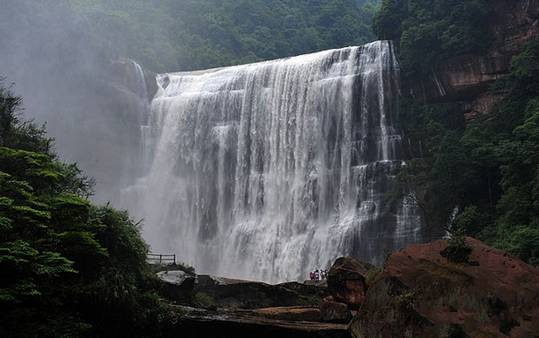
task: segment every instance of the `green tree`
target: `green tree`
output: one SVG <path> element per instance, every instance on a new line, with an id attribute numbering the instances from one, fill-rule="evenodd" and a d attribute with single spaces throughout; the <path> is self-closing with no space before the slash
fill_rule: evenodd
<path id="1" fill-rule="evenodd" d="M 0 337 L 46 337 L 152 335 L 164 329 L 169 313 L 156 295 L 157 283 L 146 262 L 147 246 L 141 238 L 138 225 L 130 220 L 126 212 L 117 211 L 109 206 L 99 207 L 92 205 L 87 198 L 91 191 L 91 181 L 84 177 L 76 166 L 61 163 L 52 151 L 52 141 L 46 137 L 44 129 L 22 120 L 18 113 L 22 100 L 0 86 L 0 301 L 3 310 L 0 319 Z"/>
<path id="2" fill-rule="evenodd" d="M 135 58 L 154 71 L 187 70 L 223 66 L 291 56 L 319 50 L 362 44 L 375 39 L 371 27 L 372 19 L 378 0 L 332 0 L 328 1 L 294 0 L 165 0 L 158 2 L 147 0 L 97 0 L 92 2 L 77 0 L 64 0 L 69 2 L 74 12 L 89 24 L 87 28 L 100 46 L 114 55 Z"/>
<path id="3" fill-rule="evenodd" d="M 400 47 L 401 60 L 405 71 L 410 74 L 418 73 L 423 74 L 428 73 L 439 61 L 449 57 L 468 53 L 481 54 L 490 44 L 490 34 L 488 30 L 488 21 L 491 16 L 492 6 L 488 0 L 383 0 L 380 11 L 376 15 L 374 19 L 374 29 L 379 38 L 398 40 Z"/>

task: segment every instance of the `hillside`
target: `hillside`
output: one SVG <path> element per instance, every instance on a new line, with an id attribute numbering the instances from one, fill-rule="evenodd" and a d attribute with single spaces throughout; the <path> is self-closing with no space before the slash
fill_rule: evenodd
<path id="1" fill-rule="evenodd" d="M 410 145 L 410 165 L 401 175 L 415 190 L 414 198 L 422 207 L 431 228 L 447 228 L 451 231 L 476 237 L 505 250 L 532 264 L 539 263 L 539 221 L 537 214 L 539 203 L 539 88 L 536 81 L 539 71 L 539 2 L 523 0 L 470 1 L 466 0 L 438 1 L 411 0 L 407 1 L 384 0 L 375 20 L 375 26 L 380 38 L 391 38 L 397 41 L 405 77 L 402 123 Z"/>
<path id="2" fill-rule="evenodd" d="M 285 0 L 249 0 L 235 1 L 199 0 L 161 1 L 157 3 L 148 0 L 124 1 L 93 1 L 69 0 L 74 9 L 88 24 L 89 30 L 103 47 L 119 55 L 136 59 L 152 70 L 161 71 L 200 69 L 258 61 L 301 54 L 307 52 L 365 43 L 374 39 L 371 29 L 376 0 L 341 0 L 321 1 L 303 0 L 299 1 Z"/>

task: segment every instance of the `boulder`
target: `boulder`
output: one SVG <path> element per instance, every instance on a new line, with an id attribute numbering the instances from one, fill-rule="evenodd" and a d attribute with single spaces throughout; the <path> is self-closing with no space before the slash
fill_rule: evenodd
<path id="1" fill-rule="evenodd" d="M 163 271 L 158 273 L 157 272 L 157 277 L 163 282 L 161 290 L 162 294 L 169 299 L 178 302 L 189 302 L 194 288 L 195 287 L 196 277 L 187 273 L 183 271 Z"/>
<path id="2" fill-rule="evenodd" d="M 328 299 L 324 299 L 320 304 L 320 313 L 321 321 L 325 322 L 336 323 L 348 323 L 352 318 L 351 312 L 348 308 L 347 304 L 336 302 L 332 300 L 332 297 L 328 297 Z"/>
<path id="3" fill-rule="evenodd" d="M 450 262 L 440 254 L 447 246 L 447 242 L 442 240 L 427 244 L 410 246 L 392 255 L 387 262 L 382 272 L 370 286 L 367 292 L 365 300 L 358 314 L 352 321 L 350 329 L 355 338 L 375 338 L 398 337 L 407 338 L 454 337 L 505 337 L 522 338 L 539 336 L 539 270 L 499 250 L 493 249 L 478 241 L 467 237 L 466 242 L 471 249 L 469 263 L 457 264 Z"/>
<path id="4" fill-rule="evenodd" d="M 163 281 L 163 282 L 180 286 L 184 284 L 184 283 L 190 276 L 186 273 L 183 271 L 162 271 L 158 273 L 157 274 L 158 278 Z"/>
<path id="5" fill-rule="evenodd" d="M 366 291 L 366 286 L 365 275 L 373 266 L 351 257 L 344 257 L 336 260 L 329 272 L 327 281 L 328 287 L 328 291 L 333 298 L 338 302 L 344 303 L 348 305 L 350 309 L 354 310 L 359 309 L 364 299 Z"/>

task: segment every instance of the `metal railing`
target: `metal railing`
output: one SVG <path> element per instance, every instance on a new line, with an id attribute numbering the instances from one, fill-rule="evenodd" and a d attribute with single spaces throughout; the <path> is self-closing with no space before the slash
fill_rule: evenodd
<path id="1" fill-rule="evenodd" d="M 174 254 L 157 254 L 149 253 L 147 257 L 149 263 L 154 264 L 160 264 L 160 265 L 164 264 L 171 265 L 175 265 L 176 263 L 176 255 Z"/>

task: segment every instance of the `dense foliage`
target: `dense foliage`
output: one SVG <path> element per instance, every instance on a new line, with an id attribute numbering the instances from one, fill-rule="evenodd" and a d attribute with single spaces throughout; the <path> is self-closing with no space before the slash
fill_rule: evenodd
<path id="1" fill-rule="evenodd" d="M 400 176 L 415 188 L 414 198 L 423 211 L 428 225 L 434 228 L 445 226 L 459 238 L 463 235 L 472 235 L 510 252 L 531 263 L 539 263 L 539 142 L 539 86 L 536 79 L 539 74 L 539 42 L 535 41 L 528 44 L 521 54 L 514 58 L 510 76 L 497 82 L 491 90 L 494 96 L 501 94 L 505 97 L 492 114 L 476 117 L 472 122 L 465 122 L 457 103 L 429 104 L 409 98 L 403 104 L 403 127 L 415 146 L 412 150 L 414 158 Z M 438 64 L 448 58 L 466 54 L 482 55 L 490 45 L 489 21 L 494 7 L 486 0 L 383 0 L 380 10 L 375 16 L 374 27 L 379 37 L 398 40 L 404 75 L 411 79 L 430 74 Z"/>
<path id="2" fill-rule="evenodd" d="M 76 11 L 88 22 L 88 28 L 106 50 L 113 50 L 120 55 L 135 58 L 154 71 L 198 69 L 290 56 L 312 51 L 360 44 L 374 39 L 371 28 L 371 22 L 377 0 L 298 0 L 163 0 L 158 2 L 147 0 L 100 0 L 94 1 L 68 0 Z"/>
<path id="3" fill-rule="evenodd" d="M 90 192 L 91 182 L 81 174 L 76 166 L 61 163 L 51 150 L 51 140 L 46 137 L 44 130 L 20 119 L 18 113 L 21 101 L 7 90 L 0 88 L 0 304 L 2 311 L 0 318 L 0 337 L 66 337 L 86 335 L 95 336 L 148 336 L 158 331 L 165 312 L 153 290 L 155 283 L 146 263 L 147 248 L 140 236 L 138 226 L 131 221 L 125 212 L 120 212 L 108 207 L 95 207 L 86 199 Z"/>
<path id="4" fill-rule="evenodd" d="M 493 91 L 505 93 L 505 98 L 491 114 L 479 116 L 465 125 L 463 117 L 455 113 L 452 104 L 434 104 L 426 105 L 419 102 L 409 102 L 404 110 L 407 114 L 404 118 L 410 137 L 421 140 L 426 149 L 423 157 L 412 161 L 403 177 L 416 186 L 418 199 L 432 225 L 449 223 L 457 233 L 463 229 L 465 233 L 479 238 L 508 251 L 533 264 L 539 264 L 539 171 L 539 82 L 539 40 L 529 43 L 521 53 L 513 59 L 511 75 L 495 84 Z"/>
<path id="5" fill-rule="evenodd" d="M 401 59 L 404 69 L 409 73 L 419 72 L 424 73 L 430 71 L 441 59 L 465 53 L 481 53 L 489 46 L 490 40 L 488 29 L 488 22 L 492 8 L 490 1 L 486 0 L 383 0 L 380 11 L 375 15 L 374 28 L 379 38 L 398 40 L 400 47 Z"/>

